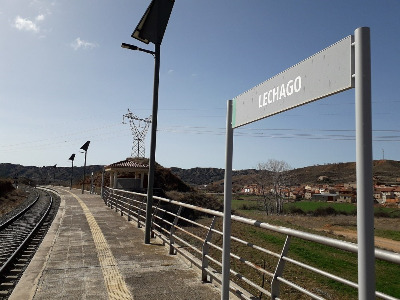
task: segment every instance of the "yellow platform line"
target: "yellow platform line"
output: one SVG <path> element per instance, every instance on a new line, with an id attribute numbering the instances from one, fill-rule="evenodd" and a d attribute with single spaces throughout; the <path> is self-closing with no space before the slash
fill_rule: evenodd
<path id="1" fill-rule="evenodd" d="M 91 230 L 94 241 L 96 248 L 98 257 L 102 271 L 109 298 L 110 299 L 133 299 L 133 297 L 128 289 L 124 280 L 119 270 L 117 263 L 105 238 L 94 217 L 86 205 L 79 197 L 72 193 L 68 191 L 79 203 L 83 210 Z"/>

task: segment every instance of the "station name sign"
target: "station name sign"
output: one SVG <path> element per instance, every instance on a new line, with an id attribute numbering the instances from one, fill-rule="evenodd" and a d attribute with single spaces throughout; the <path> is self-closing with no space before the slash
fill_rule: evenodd
<path id="1" fill-rule="evenodd" d="M 242 94 L 233 99 L 232 127 L 235 128 L 290 109 L 309 103 L 354 87 L 352 76 L 354 73 L 353 53 L 352 48 L 353 36 L 349 36 L 273 77 Z"/>

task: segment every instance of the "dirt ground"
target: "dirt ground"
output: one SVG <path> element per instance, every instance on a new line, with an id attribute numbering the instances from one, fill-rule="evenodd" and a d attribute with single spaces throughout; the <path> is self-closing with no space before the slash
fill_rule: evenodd
<path id="1" fill-rule="evenodd" d="M 4 215 L 9 212 L 11 211 L 25 201 L 27 196 L 26 192 L 23 190 L 15 190 L 5 195 L 0 197 L 0 216 Z"/>
<path id="2" fill-rule="evenodd" d="M 353 242 L 357 242 L 357 220 L 356 216 L 346 216 L 342 215 L 321 217 L 293 215 L 294 216 L 270 216 L 262 219 L 267 222 L 267 218 L 272 223 L 294 228 L 298 229 L 303 228 L 325 232 L 339 237 L 343 237 Z M 375 218 L 374 225 L 376 229 L 400 231 L 400 220 L 397 218 Z M 389 239 L 375 236 L 375 246 L 382 249 L 393 251 L 400 253 L 400 241 L 396 241 Z"/>

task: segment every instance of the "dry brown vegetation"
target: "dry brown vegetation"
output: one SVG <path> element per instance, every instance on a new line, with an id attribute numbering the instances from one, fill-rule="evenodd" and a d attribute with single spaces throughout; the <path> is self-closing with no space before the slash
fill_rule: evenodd
<path id="1" fill-rule="evenodd" d="M 16 207 L 20 205 L 23 201 L 24 202 L 27 196 L 25 192 L 25 191 L 19 189 L 15 189 L 12 184 L 12 182 L 8 180 L 4 180 L 0 179 L 0 216 L 5 214 L 11 211 Z"/>

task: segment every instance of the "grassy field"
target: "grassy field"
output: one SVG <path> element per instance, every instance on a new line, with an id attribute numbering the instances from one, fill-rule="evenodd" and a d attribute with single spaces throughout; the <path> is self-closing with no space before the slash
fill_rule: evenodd
<path id="1" fill-rule="evenodd" d="M 325 214 L 333 214 L 356 215 L 357 211 L 357 206 L 353 203 L 325 202 L 311 201 L 298 201 L 296 202 L 288 202 L 284 203 L 284 214 L 297 214 L 318 215 L 318 213 Z M 245 195 L 234 195 L 232 201 L 232 210 L 262 210 L 262 201 L 259 196 Z M 400 208 L 392 208 L 379 206 L 375 206 L 374 211 L 376 217 L 400 218 Z M 219 199 L 223 202 L 223 197 Z"/>
<path id="2" fill-rule="evenodd" d="M 296 238 L 292 238 L 288 255 L 291 258 L 311 266 L 344 278 L 357 283 L 357 254 L 352 253 L 326 246 L 306 241 Z M 327 299 L 357 299 L 357 290 L 312 272 L 296 266 L 290 263 L 286 263 L 283 277 Z M 232 236 L 245 240 L 249 243 L 260 246 L 276 253 L 280 253 L 285 242 L 286 236 L 266 230 L 242 224 L 234 223 L 232 227 Z M 396 297 L 400 297 L 400 282 L 394 274 L 398 274 L 399 266 L 392 263 L 376 260 L 376 290 Z M 242 259 L 251 261 L 273 273 L 275 269 L 277 261 L 275 258 L 236 242 L 232 242 L 231 248 L 233 253 L 239 254 Z M 249 268 L 238 260 L 232 260 L 231 264 L 233 269 L 244 276 L 259 284 L 262 282 L 260 274 Z M 283 285 L 281 299 L 308 299 L 301 295 L 296 291 Z M 264 286 L 268 291 L 271 281 L 268 277 Z M 248 286 L 245 287 L 256 295 L 257 291 Z"/>
<path id="3" fill-rule="evenodd" d="M 348 203 L 335 203 L 304 201 L 284 204 L 284 215 L 278 216 L 268 216 L 262 210 L 257 197 L 253 196 L 234 195 L 232 202 L 232 208 L 235 214 L 277 225 L 317 234 L 323 234 L 337 239 L 334 234 L 329 232 L 329 228 L 339 227 L 349 230 L 356 231 L 356 205 Z M 357 254 L 335 249 L 330 247 L 292 238 L 289 255 L 292 258 L 355 282 L 357 282 Z M 357 290 L 342 284 L 289 264 L 285 269 L 284 277 L 306 287 L 327 299 L 357 299 Z M 285 241 L 285 236 L 254 227 L 239 225 L 241 226 L 233 226 L 232 235 L 279 253 Z M 375 236 L 400 241 L 400 209 L 380 207 L 375 207 Z M 399 265 L 376 260 L 376 290 L 400 298 L 400 282 L 395 274 L 399 274 Z M 233 243 L 231 249 L 261 266 L 265 265 L 267 270 L 273 271 L 275 261 L 267 258 L 262 253 L 253 251 L 244 246 Z M 262 282 L 253 271 L 249 271 L 240 262 L 232 261 L 232 266 L 240 273 L 257 282 Z M 283 291 L 282 298 L 287 299 L 304 299 L 290 288 Z M 328 231 L 320 232 L 321 228 L 328 228 Z M 295 215 L 291 212 L 300 212 Z"/>

